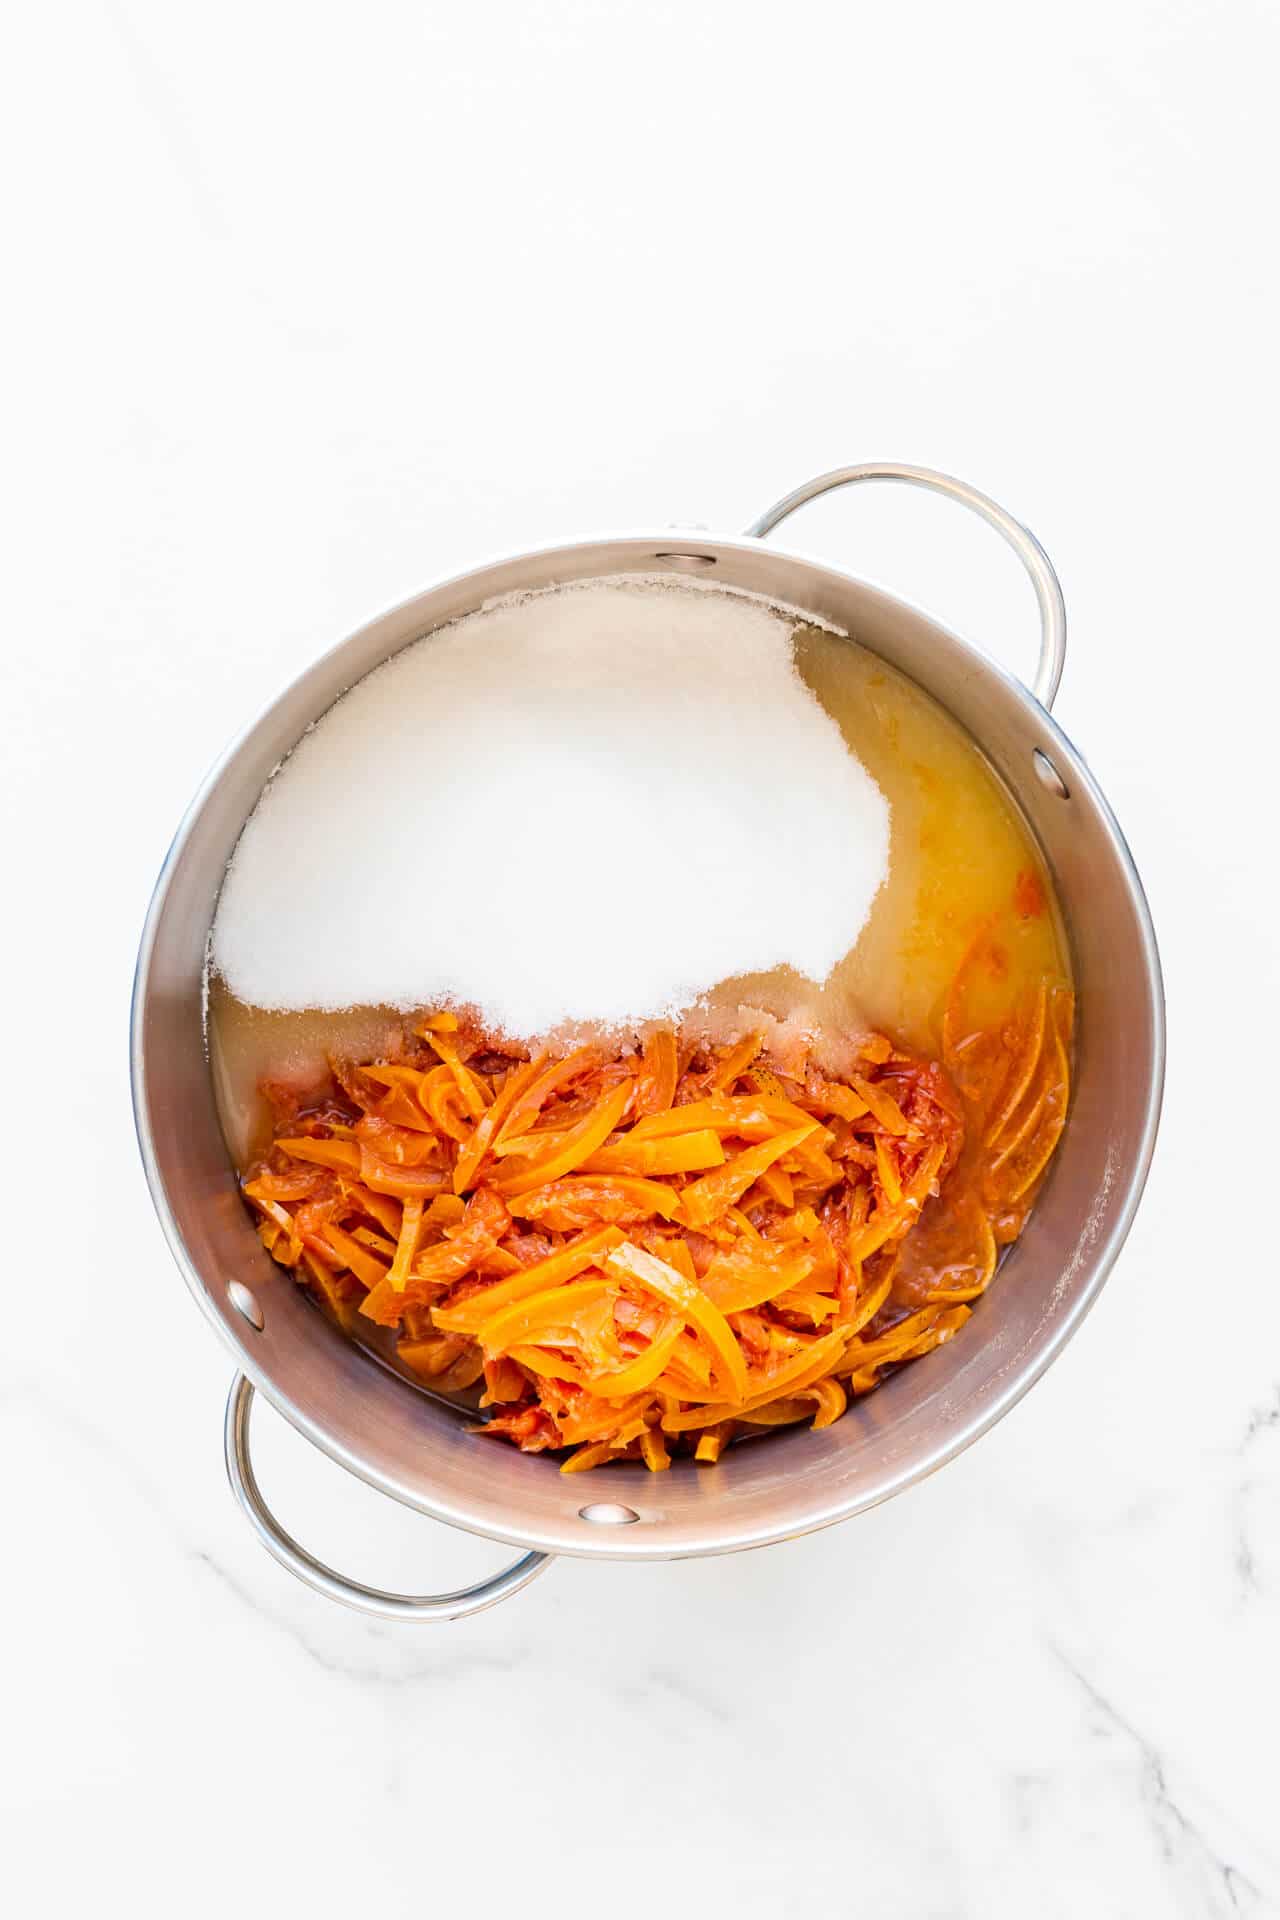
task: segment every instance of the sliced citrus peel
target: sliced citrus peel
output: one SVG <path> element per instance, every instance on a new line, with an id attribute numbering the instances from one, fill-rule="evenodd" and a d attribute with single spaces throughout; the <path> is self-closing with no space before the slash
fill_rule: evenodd
<path id="1" fill-rule="evenodd" d="M 995 1275 L 1001 1249 L 1020 1231 L 1066 1121 L 1074 1001 L 1064 982 L 1040 981 L 997 1028 L 976 1028 L 966 1016 L 966 973 L 979 965 L 990 930 L 980 928 L 943 1014 L 943 1061 L 930 1061 L 871 1035 L 846 1079 L 769 1061 L 755 1035 L 730 1048 L 694 1044 L 669 1028 L 649 1035 L 638 1055 L 585 1046 L 561 1058 L 519 1056 L 449 1015 L 421 1020 L 392 1060 L 339 1070 L 335 1092 L 307 1110 L 280 1113 L 271 1152 L 243 1180 L 265 1248 L 349 1331 L 372 1322 L 390 1331 L 402 1367 L 437 1393 L 478 1391 L 487 1433 L 529 1450 L 569 1449 L 564 1472 L 630 1459 L 661 1472 L 676 1454 L 712 1465 L 735 1438 L 804 1420 L 825 1427 L 893 1369 L 952 1338 Z"/>

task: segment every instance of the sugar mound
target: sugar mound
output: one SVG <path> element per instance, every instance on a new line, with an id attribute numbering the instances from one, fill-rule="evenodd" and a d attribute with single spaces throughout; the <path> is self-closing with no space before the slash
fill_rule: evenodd
<path id="1" fill-rule="evenodd" d="M 300 741 L 263 793 L 229 864 L 212 935 L 211 963 L 237 998 L 263 1008 L 417 1007 L 442 1001 L 476 1007 L 489 1025 L 527 1038 L 576 1021 L 614 1027 L 682 1014 L 720 980 L 787 966 L 819 983 L 854 944 L 888 871 L 889 803 L 793 666 L 794 619 L 756 600 L 682 584 L 594 582 L 495 604 L 412 645 L 345 694 Z"/>

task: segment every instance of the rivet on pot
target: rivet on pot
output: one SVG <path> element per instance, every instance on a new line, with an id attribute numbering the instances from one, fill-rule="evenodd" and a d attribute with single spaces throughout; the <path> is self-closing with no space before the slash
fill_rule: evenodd
<path id="1" fill-rule="evenodd" d="M 256 1329 L 260 1331 L 264 1328 L 265 1322 L 262 1310 L 253 1292 L 241 1282 L 234 1280 L 227 1283 L 227 1293 L 232 1306 Z"/>
<path id="2" fill-rule="evenodd" d="M 610 1525 L 619 1525 L 637 1522 L 641 1518 L 636 1511 L 622 1504 L 608 1503 L 594 1503 L 579 1509 L 579 1517 L 591 1523 Z"/>
<path id="3" fill-rule="evenodd" d="M 1032 755 L 1034 769 L 1040 782 L 1049 792 L 1062 799 L 1069 798 L 1070 791 L 1066 783 L 1049 757 L 1036 747 Z"/>
<path id="4" fill-rule="evenodd" d="M 677 571 L 696 573 L 711 569 L 717 565 L 717 556 L 693 552 L 662 551 L 654 554 L 654 559 Z"/>

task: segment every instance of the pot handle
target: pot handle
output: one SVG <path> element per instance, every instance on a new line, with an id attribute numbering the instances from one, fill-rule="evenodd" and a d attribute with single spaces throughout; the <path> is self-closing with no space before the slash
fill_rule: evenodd
<path id="1" fill-rule="evenodd" d="M 389 1621 L 438 1621 L 459 1619 L 482 1611 L 517 1593 L 545 1570 L 553 1556 L 532 1550 L 500 1572 L 471 1587 L 442 1595 L 404 1596 L 368 1586 L 340 1574 L 312 1556 L 288 1534 L 265 1503 L 254 1474 L 249 1449 L 249 1415 L 255 1393 L 251 1382 L 241 1373 L 234 1377 L 227 1404 L 224 1432 L 226 1464 L 231 1487 L 262 1544 L 278 1563 L 314 1590 L 349 1607 Z"/>
<path id="2" fill-rule="evenodd" d="M 1066 643 L 1066 611 L 1061 585 L 1046 553 L 1032 533 L 989 497 L 963 481 L 933 469 L 894 463 L 870 463 L 837 469 L 807 482 L 777 502 L 745 530 L 749 537 L 763 538 L 801 505 L 831 490 L 864 481 L 889 481 L 918 486 L 957 500 L 989 522 L 1018 554 L 1032 582 L 1040 609 L 1040 648 L 1037 669 L 1029 691 L 1046 710 L 1052 709 L 1064 666 Z"/>

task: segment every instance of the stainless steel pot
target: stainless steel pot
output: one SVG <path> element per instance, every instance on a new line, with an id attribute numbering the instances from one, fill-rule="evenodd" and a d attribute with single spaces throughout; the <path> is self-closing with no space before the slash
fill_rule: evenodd
<path id="1" fill-rule="evenodd" d="M 995 1423 L 1048 1367 L 1095 1300 L 1132 1223 L 1154 1146 L 1163 1078 L 1163 1004 L 1157 947 L 1140 881 L 1116 821 L 1086 765 L 1049 715 L 1065 656 L 1065 614 L 1059 583 L 1039 543 L 996 504 L 963 483 L 921 468 L 875 464 L 831 472 L 784 498 L 737 540 L 664 530 L 535 550 L 443 582 L 363 628 L 300 676 L 228 751 L 191 804 L 161 872 L 142 937 L 133 1002 L 132 1070 L 137 1132 L 154 1201 L 173 1252 L 200 1306 L 232 1348 L 239 1369 L 228 1401 L 225 1454 L 233 1487 L 268 1551 L 304 1581 L 344 1603 L 390 1618 L 455 1618 L 491 1605 L 529 1583 L 556 1554 L 643 1560 L 721 1553 L 777 1542 L 858 1514 L 932 1472 Z M 826 1431 L 792 1430 L 729 1453 L 711 1469 L 679 1465 L 659 1477 L 622 1467 L 563 1477 L 545 1459 L 475 1442 L 452 1412 L 379 1366 L 326 1322 L 262 1249 L 237 1193 L 213 1098 L 201 1020 L 206 942 L 224 870 L 245 821 L 275 765 L 343 690 L 402 647 L 498 594 L 622 572 L 685 570 L 788 603 L 836 624 L 927 689 L 968 730 L 1021 809 L 1052 870 L 1069 929 L 1079 995 L 1078 1058 L 1071 1113 L 1048 1183 L 1000 1278 L 960 1338 L 903 1370 Z M 950 496 L 983 516 L 1020 555 L 1040 601 L 1042 649 L 1031 692 L 920 612 L 870 585 L 807 557 L 763 545 L 764 536 L 798 506 L 829 489 L 869 480 L 908 482 Z M 505 1572 L 461 1593 L 412 1598 L 365 1587 L 323 1566 L 287 1535 L 264 1503 L 249 1460 L 249 1409 L 255 1389 L 340 1465 L 423 1514 L 525 1550 Z"/>

